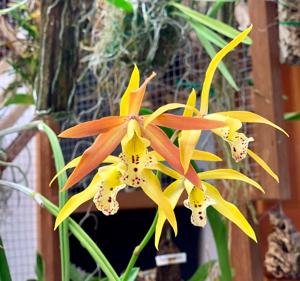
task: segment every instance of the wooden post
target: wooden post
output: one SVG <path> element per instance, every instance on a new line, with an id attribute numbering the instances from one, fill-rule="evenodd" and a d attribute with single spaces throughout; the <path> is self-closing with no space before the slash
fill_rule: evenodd
<path id="1" fill-rule="evenodd" d="M 38 238 L 38 250 L 45 262 L 46 277 L 46 281 L 55 281 L 60 280 L 61 273 L 60 272 L 60 259 L 59 244 L 58 231 L 54 231 L 54 217 L 47 211 L 39 206 L 37 208 Z M 58 187 L 54 185 L 50 188 L 49 183 L 55 173 L 52 150 L 51 149 L 48 138 L 44 133 L 37 133 L 37 191 L 53 202 L 57 204 L 58 200 Z M 53 124 L 46 120 L 43 120 L 53 128 Z"/>
<path id="2" fill-rule="evenodd" d="M 253 41 L 251 48 L 251 53 L 253 68 L 254 91 L 253 98 L 253 110 L 279 125 L 283 126 L 283 110 L 282 87 L 281 83 L 279 55 L 278 40 L 278 25 L 276 24 L 277 14 L 277 7 L 276 3 L 269 1 L 264 1 L 249 0 L 249 9 L 250 15 L 253 25 L 253 30 L 251 34 Z M 280 184 L 277 184 L 271 177 L 267 176 L 263 170 L 259 168 L 259 180 L 266 191 L 265 196 L 256 193 L 254 198 L 275 199 L 286 199 L 290 197 L 287 157 L 286 136 L 280 132 L 269 126 L 255 126 L 254 133 L 257 145 L 257 152 L 271 167 L 278 175 L 280 179 Z"/>
<path id="3" fill-rule="evenodd" d="M 251 48 L 251 55 L 252 59 L 254 87 L 252 103 L 253 107 L 253 111 L 282 126 L 283 122 L 283 106 L 278 43 L 278 27 L 276 24 L 277 12 L 277 8 L 276 4 L 269 1 L 248 0 L 250 16 L 253 24 L 253 30 L 251 34 L 253 41 Z M 266 190 L 265 196 L 254 191 L 251 198 L 254 200 L 261 199 L 286 199 L 290 197 L 286 137 L 282 134 L 270 127 L 261 125 L 254 127 L 254 134 L 257 146 L 256 151 L 271 167 L 278 175 L 280 179 L 280 184 L 277 184 L 274 179 L 266 175 L 262 169 L 258 167 L 258 180 Z M 258 241 L 259 244 L 255 244 L 238 229 L 233 226 L 230 232 L 232 265 L 235 271 L 235 280 L 252 281 L 260 281 L 264 280 L 263 271 L 263 258 L 261 255 L 261 247 L 265 242 L 259 236 L 259 232 L 257 229 Z M 247 212 L 247 206 L 245 202 L 241 202 L 240 208 L 245 215 Z"/>

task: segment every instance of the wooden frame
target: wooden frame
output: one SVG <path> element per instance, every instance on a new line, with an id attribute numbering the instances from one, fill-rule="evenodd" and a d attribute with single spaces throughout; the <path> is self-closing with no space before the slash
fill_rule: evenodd
<path id="1" fill-rule="evenodd" d="M 253 104 L 255 112 L 262 115 L 280 126 L 283 126 L 283 110 L 282 87 L 280 72 L 279 52 L 278 43 L 278 25 L 276 24 L 277 14 L 277 4 L 270 1 L 264 1 L 249 0 L 249 10 L 251 19 L 254 26 L 251 36 L 253 40 L 253 44 L 251 47 L 251 53 L 253 68 L 254 89 L 253 94 Z M 266 193 L 263 197 L 257 193 L 253 194 L 253 199 L 288 199 L 290 195 L 289 186 L 288 169 L 288 165 L 281 165 L 282 162 L 287 163 L 287 147 L 286 145 L 287 137 L 280 132 L 269 126 L 255 126 L 254 132 L 257 145 L 258 143 L 257 152 L 272 168 L 278 175 L 280 179 L 280 184 L 277 184 L 271 177 L 267 176 L 263 170 L 259 169 L 260 173 L 259 181 L 265 189 Z"/>

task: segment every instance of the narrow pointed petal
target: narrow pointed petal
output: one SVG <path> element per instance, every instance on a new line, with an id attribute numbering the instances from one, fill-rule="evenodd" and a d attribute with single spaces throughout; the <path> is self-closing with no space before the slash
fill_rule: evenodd
<path id="1" fill-rule="evenodd" d="M 216 170 L 211 170 L 199 173 L 198 174 L 199 178 L 202 180 L 222 179 L 237 180 L 239 180 L 247 183 L 255 187 L 261 191 L 264 192 L 262 186 L 255 181 L 243 174 L 235 170 L 231 169 L 214 169 Z"/>
<path id="2" fill-rule="evenodd" d="M 141 184 L 141 187 L 147 196 L 157 204 L 159 208 L 161 208 L 167 219 L 171 225 L 174 231 L 175 235 L 177 235 L 177 223 L 175 215 L 172 206 L 163 193 L 161 189 L 160 183 L 158 179 L 153 173 L 152 171 L 146 169 L 143 171 L 143 175 L 146 180 L 145 182 Z"/>
<path id="3" fill-rule="evenodd" d="M 122 126 L 112 129 L 109 131 L 98 136 L 91 147 L 88 148 L 83 154 L 81 160 L 77 166 L 69 177 L 63 189 L 64 190 L 69 188 L 78 182 L 84 177 L 88 174 L 99 165 L 100 165 L 107 156 L 111 154 L 111 153 L 120 143 L 126 132 L 126 126 Z"/>
<path id="4" fill-rule="evenodd" d="M 259 123 L 266 124 L 273 127 L 282 132 L 286 135 L 289 136 L 287 132 L 277 125 L 265 118 L 255 113 L 248 111 L 228 111 L 226 112 L 218 112 L 219 115 L 222 115 L 234 118 L 246 123 Z"/>
<path id="5" fill-rule="evenodd" d="M 129 97 L 128 102 L 129 106 L 128 115 L 139 115 L 139 113 L 146 89 L 146 88 L 148 84 L 156 75 L 157 74 L 153 72 L 144 82 L 141 86 L 141 87 L 134 91 L 132 91 L 129 93 Z"/>
<path id="6" fill-rule="evenodd" d="M 195 149 L 192 153 L 192 157 L 191 158 L 192 160 L 209 161 L 213 161 L 217 162 L 219 161 L 223 161 L 220 157 L 210 152 L 199 150 Z M 157 159 L 156 160 L 160 162 L 165 161 L 165 159 L 159 154 L 155 151 L 154 150 L 148 153 L 152 156 Z"/>
<path id="7" fill-rule="evenodd" d="M 178 139 L 180 152 L 180 160 L 184 169 L 184 173 L 186 173 L 190 164 L 190 162 L 192 158 L 194 150 L 200 138 L 201 132 L 200 130 L 192 130 L 186 131 L 188 130 L 183 130 L 180 134 Z"/>
<path id="8" fill-rule="evenodd" d="M 81 205 L 87 201 L 93 198 L 97 191 L 97 189 L 96 185 L 100 178 L 98 173 L 97 173 L 90 184 L 86 189 L 81 192 L 77 194 L 72 196 L 63 207 L 60 211 L 56 219 L 55 224 L 55 229 L 68 217 L 72 214 L 74 210 L 75 210 Z"/>
<path id="9" fill-rule="evenodd" d="M 146 130 L 143 128 L 143 134 L 146 138 L 150 140 L 152 148 L 158 153 L 178 172 L 183 175 L 195 185 L 201 188 L 201 182 L 197 174 L 192 166 L 190 164 L 188 171 L 184 174 L 182 166 L 180 162 L 179 149 L 172 143 L 164 132 L 159 128 L 151 124 L 150 123 Z"/>
<path id="10" fill-rule="evenodd" d="M 72 168 L 76 167 L 79 163 L 82 157 L 81 155 L 72 160 L 62 169 L 54 176 L 49 184 L 50 187 L 53 183 L 58 177 L 60 175 L 65 171 L 71 168 Z M 120 161 L 121 160 L 117 157 L 110 155 L 101 163 L 116 163 Z"/>
<path id="11" fill-rule="evenodd" d="M 56 179 L 64 172 L 69 169 L 72 168 L 76 167 L 79 163 L 82 157 L 81 155 L 77 157 L 72 160 L 62 169 L 54 176 L 49 184 L 50 187 Z"/>
<path id="12" fill-rule="evenodd" d="M 180 134 L 178 140 L 179 144 L 180 156 L 180 160 L 184 170 L 184 173 L 186 173 L 190 164 L 190 162 L 192 158 L 193 152 L 199 140 L 201 134 L 201 130 L 183 130 Z M 195 107 L 196 105 L 196 93 L 194 89 L 193 89 L 188 98 L 187 103 L 188 106 Z M 188 108 L 185 108 L 183 115 L 184 116 L 189 117 L 193 116 L 193 111 Z"/>
<path id="13" fill-rule="evenodd" d="M 171 204 L 171 207 L 174 209 L 178 202 L 184 189 L 183 182 L 182 180 L 177 180 L 172 183 L 165 189 L 163 193 L 168 199 Z M 164 213 L 160 207 L 158 210 L 158 220 L 156 225 L 155 238 L 155 247 L 158 249 L 160 237 L 162 232 L 163 226 L 166 220 L 166 217 Z"/>
<path id="14" fill-rule="evenodd" d="M 191 106 L 183 104 L 177 103 L 170 103 L 160 107 L 155 111 L 151 114 L 147 116 L 145 116 L 144 126 L 145 128 L 152 122 L 161 115 L 165 113 L 167 111 L 176 109 L 181 108 L 186 108 L 184 109 L 198 114 L 199 112 L 197 109 Z"/>
<path id="15" fill-rule="evenodd" d="M 170 114 L 165 113 L 157 117 L 152 123 L 153 124 L 179 130 L 210 130 L 220 128 L 225 126 L 226 124 L 224 122 L 220 121 L 211 120 L 203 118 L 197 117 L 189 117 L 181 116 Z"/>
<path id="16" fill-rule="evenodd" d="M 109 116 L 96 120 L 89 121 L 82 123 L 81 123 L 66 130 L 60 133 L 58 136 L 62 138 L 79 138 L 97 135 L 106 132 L 115 127 L 117 127 L 121 125 L 125 122 L 125 117 L 115 116 Z"/>
<path id="17" fill-rule="evenodd" d="M 183 114 L 183 116 L 187 116 L 189 117 L 193 116 L 194 110 L 191 109 L 195 108 L 196 104 L 196 92 L 193 88 L 191 92 L 191 94 L 190 92 L 186 105 L 189 106 L 185 108 Z"/>
<path id="18" fill-rule="evenodd" d="M 129 100 L 129 96 L 131 92 L 136 90 L 139 88 L 140 80 L 140 75 L 138 67 L 135 64 L 132 72 L 130 80 L 128 86 L 121 99 L 120 104 L 120 116 L 127 116 L 129 112 L 129 105 L 130 107 Z"/>
<path id="19" fill-rule="evenodd" d="M 246 219 L 236 206 L 229 202 L 223 199 L 223 198 L 219 192 L 215 187 L 210 184 L 206 182 L 202 182 L 206 190 L 205 191 L 208 197 L 212 198 L 215 202 L 216 203 L 211 206 L 214 208 L 220 213 L 235 224 L 246 234 L 256 242 L 257 242 L 256 236 L 254 230 Z"/>
<path id="20" fill-rule="evenodd" d="M 230 52 L 239 44 L 244 40 L 251 30 L 252 29 L 252 25 L 246 29 L 242 32 L 217 53 L 210 63 L 206 72 L 205 79 L 204 81 L 201 96 L 200 111 L 202 116 L 208 113 L 208 109 L 209 95 L 211 85 L 214 75 L 215 72 L 219 64 L 224 57 Z"/>
<path id="21" fill-rule="evenodd" d="M 264 170 L 278 182 L 279 182 L 279 178 L 278 177 L 272 170 L 269 166 L 262 158 L 252 151 L 253 150 L 248 149 L 248 155 L 256 161 Z"/>
<path id="22" fill-rule="evenodd" d="M 212 153 L 205 151 L 198 150 L 194 150 L 192 154 L 192 158 L 193 160 L 208 161 L 216 161 L 214 162 L 222 161 L 222 159 L 216 155 Z"/>
<path id="23" fill-rule="evenodd" d="M 158 163 L 154 164 L 156 165 L 151 166 L 151 169 L 157 170 L 168 176 L 177 180 L 177 179 L 181 179 L 182 177 L 179 173 L 167 166 L 163 164 L 158 162 Z"/>

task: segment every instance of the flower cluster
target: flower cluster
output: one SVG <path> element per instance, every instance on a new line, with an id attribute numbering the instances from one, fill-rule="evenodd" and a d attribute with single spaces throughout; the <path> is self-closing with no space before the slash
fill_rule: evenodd
<path id="1" fill-rule="evenodd" d="M 191 211 L 191 223 L 202 228 L 206 223 L 206 209 L 210 205 L 242 229 L 250 238 L 257 240 L 252 228 L 238 208 L 223 198 L 217 188 L 210 184 L 206 180 L 222 179 L 241 180 L 263 191 L 262 187 L 256 182 L 245 175 L 232 169 L 218 169 L 205 171 L 197 174 L 190 160 L 215 161 L 222 161 L 219 157 L 209 152 L 197 150 L 196 146 L 200 139 L 202 130 L 209 130 L 227 142 L 231 149 L 233 159 L 238 162 L 244 159 L 248 155 L 254 159 L 267 172 L 278 181 L 278 178 L 265 161 L 248 148 L 248 143 L 255 140 L 238 131 L 244 122 L 268 124 L 285 133 L 281 128 L 264 118 L 254 113 L 245 111 L 233 111 L 208 114 L 209 91 L 214 74 L 218 64 L 224 56 L 236 47 L 253 28 L 249 27 L 222 49 L 211 62 L 207 71 L 201 95 L 200 109 L 196 109 L 196 93 L 194 89 L 190 94 L 186 104 L 172 103 L 161 107 L 149 115 L 139 115 L 140 109 L 147 85 L 154 77 L 156 73 L 151 74 L 140 86 L 140 75 L 137 66 L 134 67 L 129 84 L 120 102 L 120 116 L 109 116 L 79 124 L 62 132 L 59 136 L 65 138 L 78 138 L 92 136 L 96 136 L 94 143 L 79 156 L 66 165 L 64 169 L 57 174 L 53 180 L 58 177 L 60 173 L 70 168 L 74 168 L 65 185 L 64 191 L 73 186 L 96 168 L 98 170 L 88 187 L 81 192 L 71 197 L 61 210 L 56 220 L 55 228 L 79 206 L 85 202 L 92 199 L 97 209 L 106 215 L 114 215 L 118 210 L 117 193 L 127 186 L 134 188 L 141 188 L 149 198 L 158 205 L 158 221 L 156 226 L 155 243 L 157 248 L 164 223 L 167 220 L 177 234 L 177 224 L 174 209 L 184 190 L 188 194 L 184 204 Z M 163 190 L 155 171 L 162 172 L 175 180 Z M 165 127 L 177 130 L 179 147 L 172 142 L 160 127 Z M 171 114 L 166 112 L 178 108 L 184 108 L 183 116 Z M 121 144 L 122 151 L 118 157 L 110 155 Z"/>

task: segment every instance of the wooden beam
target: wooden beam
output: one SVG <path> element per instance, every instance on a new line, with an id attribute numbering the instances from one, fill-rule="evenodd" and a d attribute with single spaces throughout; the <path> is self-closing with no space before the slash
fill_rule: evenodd
<path id="1" fill-rule="evenodd" d="M 253 44 L 251 47 L 251 53 L 253 68 L 254 91 L 253 94 L 253 108 L 256 113 L 260 114 L 281 126 L 283 125 L 282 84 L 281 86 L 278 40 L 278 27 L 275 23 L 277 18 L 277 7 L 276 3 L 269 1 L 265 1 L 249 0 L 249 12 L 254 27 L 251 36 L 253 40 Z M 254 126 L 254 133 L 257 145 L 256 151 L 272 168 L 278 175 L 280 179 L 280 184 L 278 184 L 261 169 L 258 167 L 259 180 L 267 193 L 263 196 L 257 193 L 253 194 L 253 198 L 277 199 L 285 199 L 289 198 L 290 194 L 289 189 L 289 181 L 286 144 L 287 138 L 281 133 L 268 126 L 260 125 Z"/>

